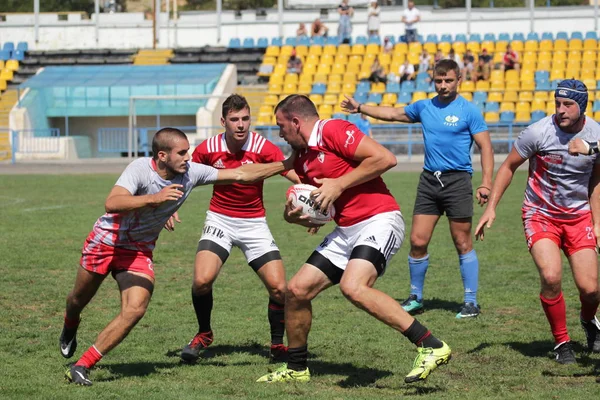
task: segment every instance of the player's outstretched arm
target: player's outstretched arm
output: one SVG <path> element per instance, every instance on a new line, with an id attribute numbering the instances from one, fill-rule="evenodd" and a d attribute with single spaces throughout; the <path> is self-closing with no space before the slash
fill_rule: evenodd
<path id="1" fill-rule="evenodd" d="M 593 219 L 593 227 L 594 233 L 596 237 L 598 247 L 600 244 L 600 164 L 595 164 L 590 182 L 590 187 L 589 189 L 590 197 L 589 201 Z"/>
<path id="2" fill-rule="evenodd" d="M 484 227 L 490 229 L 496 217 L 495 210 L 504 193 L 510 184 L 517 168 L 524 163 L 526 159 L 522 158 L 516 150 L 514 146 L 511 151 L 499 169 L 489 197 L 486 209 L 484 212 L 477 225 L 474 233 L 477 240 L 484 240 Z"/>
<path id="3" fill-rule="evenodd" d="M 346 100 L 342 100 L 341 105 L 342 110 L 349 113 L 360 113 L 382 120 L 391 121 L 406 122 L 408 123 L 413 122 L 406 114 L 403 107 L 399 108 L 391 107 L 372 106 L 358 103 L 354 98 L 344 95 Z"/>
<path id="4" fill-rule="evenodd" d="M 148 206 L 156 206 L 166 201 L 175 201 L 182 197 L 183 193 L 182 188 L 184 187 L 179 184 L 173 184 L 164 188 L 158 193 L 139 196 L 132 195 L 126 188 L 116 185 L 113 188 L 109 194 L 105 202 L 105 209 L 107 213 L 118 213 L 125 212 Z"/>
<path id="5" fill-rule="evenodd" d="M 243 183 L 247 184 L 266 179 L 272 176 L 276 175 L 293 168 L 293 163 L 297 153 L 293 152 L 286 160 L 269 163 L 259 164 L 260 163 L 245 164 L 240 167 L 233 169 L 222 169 L 218 170 L 217 178 L 215 184 Z"/>

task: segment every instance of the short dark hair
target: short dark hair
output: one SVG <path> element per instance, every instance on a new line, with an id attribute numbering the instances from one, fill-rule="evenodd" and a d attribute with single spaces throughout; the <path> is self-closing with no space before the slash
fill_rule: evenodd
<path id="1" fill-rule="evenodd" d="M 305 95 L 299 95 L 295 94 L 287 97 L 278 104 L 275 108 L 274 112 L 276 113 L 280 110 L 288 119 L 292 112 L 297 115 L 304 117 L 310 117 L 314 116 L 319 117 L 315 104 Z"/>
<path id="2" fill-rule="evenodd" d="M 165 127 L 156 132 L 153 138 L 152 143 L 153 158 L 158 160 L 158 154 L 160 151 L 169 152 L 173 149 L 173 139 L 183 139 L 188 140 L 186 134 L 182 131 L 176 128 L 169 127 Z"/>
<path id="3" fill-rule="evenodd" d="M 226 118 L 229 112 L 233 110 L 234 111 L 239 111 L 245 108 L 250 109 L 249 105 L 245 97 L 237 94 L 233 94 L 228 96 L 223 103 L 222 108 L 222 118 Z"/>
<path id="4" fill-rule="evenodd" d="M 460 69 L 456 61 L 449 59 L 442 59 L 435 64 L 434 69 L 434 77 L 438 75 L 447 75 L 448 72 L 452 70 L 455 71 L 457 78 L 460 77 Z"/>

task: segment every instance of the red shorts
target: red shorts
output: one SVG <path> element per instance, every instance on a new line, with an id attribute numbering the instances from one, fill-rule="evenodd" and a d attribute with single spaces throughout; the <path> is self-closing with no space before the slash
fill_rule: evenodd
<path id="1" fill-rule="evenodd" d="M 558 219 L 538 214 L 527 217 L 523 216 L 524 229 L 528 247 L 531 251 L 532 246 L 540 239 L 547 238 L 551 240 L 569 256 L 582 249 L 596 249 L 596 238 L 593 231 L 592 215 L 589 213 L 574 219 Z"/>
<path id="2" fill-rule="evenodd" d="M 96 242 L 91 240 L 96 234 L 92 231 L 85 242 L 82 252 L 82 256 L 79 264 L 88 271 L 103 275 L 107 275 L 110 271 L 114 276 L 117 272 L 124 271 L 139 272 L 154 278 L 154 271 L 151 251 L 139 251 L 115 247 Z"/>

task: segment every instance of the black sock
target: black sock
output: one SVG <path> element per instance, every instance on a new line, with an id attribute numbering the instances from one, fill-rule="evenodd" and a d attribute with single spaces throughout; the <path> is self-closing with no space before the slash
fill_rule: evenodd
<path id="1" fill-rule="evenodd" d="M 278 303 L 271 299 L 269 299 L 268 308 L 268 318 L 270 326 L 271 338 L 271 344 L 283 344 L 283 338 L 285 330 L 284 307 L 283 305 Z"/>
<path id="2" fill-rule="evenodd" d="M 206 332 L 211 331 L 211 315 L 213 304 L 213 299 L 212 290 L 204 295 L 199 295 L 195 294 L 192 287 L 192 298 L 193 304 L 197 319 L 199 327 L 199 332 Z"/>
<path id="3" fill-rule="evenodd" d="M 429 330 L 415 319 L 409 328 L 405 331 L 403 333 L 412 343 L 418 346 L 434 348 L 439 348 L 443 347 L 443 343 L 440 340 L 433 336 Z"/>
<path id="4" fill-rule="evenodd" d="M 307 345 L 295 348 L 288 348 L 288 360 L 287 367 L 295 371 L 303 371 L 307 369 L 307 360 L 308 356 Z"/>

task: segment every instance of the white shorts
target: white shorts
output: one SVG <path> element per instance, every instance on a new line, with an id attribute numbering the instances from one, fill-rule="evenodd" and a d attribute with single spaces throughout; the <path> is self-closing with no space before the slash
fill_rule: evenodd
<path id="1" fill-rule="evenodd" d="M 368 246 L 374 248 L 385 257 L 385 266 L 387 266 L 402 244 L 405 236 L 405 225 L 403 217 L 400 211 L 394 211 L 378 214 L 368 219 L 351 226 L 345 227 L 338 226 L 329 234 L 324 239 L 316 249 L 316 251 L 329 260 L 333 265 L 342 270 L 345 270 L 354 249 L 358 246 Z M 380 274 L 383 274 L 383 269 Z"/>
<path id="2" fill-rule="evenodd" d="M 240 248 L 244 254 L 249 264 L 255 269 L 260 268 L 262 265 L 256 267 L 251 263 L 257 259 L 268 253 L 277 252 L 276 259 L 280 259 L 279 250 L 276 244 L 264 217 L 254 218 L 234 218 L 210 211 L 207 211 L 207 215 L 202 235 L 199 242 L 199 250 L 204 249 L 210 249 L 210 245 L 206 246 L 201 242 L 208 241 L 213 242 L 226 251 L 228 256 L 233 246 Z"/>

